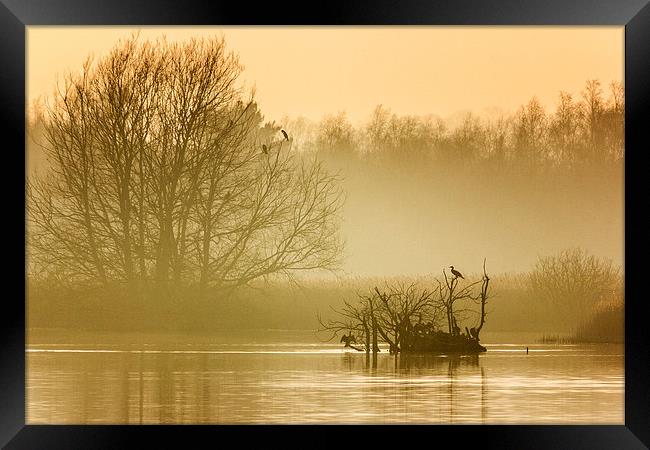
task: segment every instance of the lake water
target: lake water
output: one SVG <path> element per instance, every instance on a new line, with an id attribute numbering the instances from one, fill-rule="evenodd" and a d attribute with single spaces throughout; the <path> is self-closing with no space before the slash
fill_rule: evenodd
<path id="1" fill-rule="evenodd" d="M 624 345 L 558 345 L 536 344 L 536 334 L 482 333 L 482 341 L 488 352 L 474 357 L 417 356 L 396 358 L 384 351 L 378 355 L 375 368 L 362 352 L 345 352 L 340 344 L 324 342 L 312 331 L 261 330 L 219 335 L 69 333 L 58 330 L 35 330 L 28 333 L 27 366 L 27 423 L 74 424 L 298 424 L 307 423 L 522 424 L 624 424 Z"/>

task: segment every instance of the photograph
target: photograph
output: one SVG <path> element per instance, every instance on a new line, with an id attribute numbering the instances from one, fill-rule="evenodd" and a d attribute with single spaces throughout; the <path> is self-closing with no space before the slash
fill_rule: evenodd
<path id="1" fill-rule="evenodd" d="M 25 31 L 25 419 L 27 425 L 291 424 L 460 425 L 626 425 L 625 248 L 626 31 L 624 25 L 233 26 L 149 26 L 27 25 Z"/>

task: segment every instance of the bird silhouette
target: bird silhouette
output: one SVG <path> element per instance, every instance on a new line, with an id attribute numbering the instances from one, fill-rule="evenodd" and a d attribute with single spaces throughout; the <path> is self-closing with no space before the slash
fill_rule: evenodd
<path id="1" fill-rule="evenodd" d="M 287 140 L 288 142 L 289 138 L 287 133 L 283 128 L 281 131 L 284 136 L 285 140 Z"/>
<path id="2" fill-rule="evenodd" d="M 268 154 L 268 149 L 266 145 L 264 144 L 262 144 L 262 149 L 264 154 Z"/>
<path id="3" fill-rule="evenodd" d="M 453 264 L 452 266 L 448 266 L 451 268 L 451 272 L 456 278 L 460 278 L 464 279 L 463 275 L 458 271 L 454 269 L 454 268 Z"/>
<path id="4" fill-rule="evenodd" d="M 350 344 L 356 344 L 356 340 L 354 334 L 353 336 L 352 331 L 349 336 L 344 334 L 342 337 L 340 342 L 345 343 L 345 347 L 350 347 Z"/>

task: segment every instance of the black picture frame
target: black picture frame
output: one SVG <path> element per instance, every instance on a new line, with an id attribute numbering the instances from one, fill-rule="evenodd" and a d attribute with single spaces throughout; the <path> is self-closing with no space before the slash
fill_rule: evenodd
<path id="1" fill-rule="evenodd" d="M 638 288 L 643 266 L 634 262 L 644 251 L 645 227 L 637 225 L 636 217 L 641 215 L 643 155 L 650 147 L 644 120 L 650 104 L 650 0 L 459 0 L 452 2 L 412 0 L 392 1 L 332 1 L 310 4 L 231 2 L 124 0 L 108 2 L 100 0 L 0 0 L 0 124 L 3 128 L 2 148 L 6 163 L 3 173 L 6 235 L 5 242 L 14 244 L 15 254 L 5 248 L 6 287 L 18 285 L 17 293 L 4 292 L 0 390 L 0 444 L 9 449 L 28 448 L 126 448 L 135 442 L 146 443 L 146 447 L 192 447 L 191 442 L 201 438 L 210 446 L 225 445 L 225 437 L 236 438 L 245 448 L 255 432 L 268 444 L 276 440 L 285 447 L 346 446 L 397 437 L 403 443 L 423 439 L 441 443 L 446 439 L 462 448 L 471 441 L 482 448 L 553 449 L 635 449 L 650 447 L 650 351 L 645 301 Z M 24 267 L 25 247 L 16 236 L 25 236 L 24 216 L 20 218 L 24 202 L 24 180 L 25 114 L 25 30 L 29 25 L 223 25 L 367 25 L 625 25 L 626 154 L 625 159 L 625 299 L 625 424 L 618 426 L 387 426 L 339 427 L 299 426 L 47 426 L 25 425 L 25 338 Z M 298 431 L 307 441 L 293 438 Z"/>

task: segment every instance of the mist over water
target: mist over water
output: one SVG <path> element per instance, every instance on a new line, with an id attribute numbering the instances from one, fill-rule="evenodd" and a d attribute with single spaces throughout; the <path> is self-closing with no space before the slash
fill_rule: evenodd
<path id="1" fill-rule="evenodd" d="M 506 173 L 438 169 L 423 173 L 417 170 L 373 171 L 350 165 L 343 167 L 347 195 L 342 232 L 346 239 L 347 258 L 345 268 L 348 273 L 370 276 L 419 275 L 432 274 L 439 276 L 443 267 L 453 264 L 468 273 L 480 273 L 484 256 L 492 273 L 525 272 L 531 269 L 538 256 L 554 254 L 568 247 L 581 247 L 600 257 L 623 263 L 623 169 L 609 168 L 601 173 L 573 174 L 554 173 L 516 176 Z"/>
<path id="2" fill-rule="evenodd" d="M 342 351 L 338 345 L 319 342 L 312 331 L 267 331 L 231 334 L 215 341 L 199 336 L 141 336 L 137 344 L 126 344 L 135 337 L 108 338 L 92 333 L 75 339 L 51 332 L 47 341 L 58 344 L 33 343 L 27 353 L 28 400 L 27 423 L 81 424 L 228 423 L 285 424 L 316 423 L 388 423 L 617 424 L 623 424 L 623 347 L 619 345 L 536 345 L 532 334 L 485 334 L 488 352 L 479 356 L 391 356 L 385 350 L 378 355 L 376 369 L 369 366 L 363 353 Z"/>

